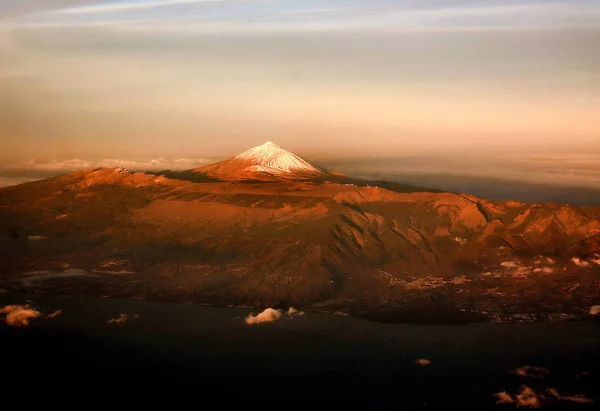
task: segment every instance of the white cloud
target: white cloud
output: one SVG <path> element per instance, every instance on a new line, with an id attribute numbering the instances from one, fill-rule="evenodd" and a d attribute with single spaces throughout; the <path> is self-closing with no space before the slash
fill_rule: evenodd
<path id="1" fill-rule="evenodd" d="M 530 387 L 525 385 L 521 387 L 521 391 L 515 396 L 516 406 L 519 407 L 523 407 L 538 408 L 542 405 L 542 401 L 546 398 L 544 396 L 536 392 Z"/>
<path id="2" fill-rule="evenodd" d="M 505 390 L 501 392 L 496 393 L 493 395 L 496 399 L 496 404 L 510 404 L 514 403 L 514 401 L 512 397 Z"/>
<path id="3" fill-rule="evenodd" d="M 571 259 L 573 263 L 579 267 L 586 267 L 590 265 L 589 262 L 586 261 L 576 257 L 574 257 Z"/>
<path id="4" fill-rule="evenodd" d="M 47 319 L 51 319 L 57 317 L 57 316 L 62 315 L 63 311 L 61 310 L 57 310 L 52 313 L 45 316 L 44 318 Z"/>
<path id="5" fill-rule="evenodd" d="M 422 366 L 426 366 L 431 364 L 431 361 L 427 359 L 423 358 L 420 358 L 416 360 L 415 363 Z"/>
<path id="6" fill-rule="evenodd" d="M 268 308 L 263 311 L 255 316 L 249 314 L 245 319 L 246 324 L 256 324 L 276 321 L 282 318 L 282 310 L 276 310 L 272 308 Z"/>
<path id="7" fill-rule="evenodd" d="M 542 272 L 546 274 L 550 274 L 554 272 L 554 269 L 551 267 L 538 267 L 533 270 L 534 273 Z"/>
<path id="8" fill-rule="evenodd" d="M 131 316 L 127 314 L 123 313 L 118 317 L 113 318 L 109 320 L 108 319 L 108 324 L 114 324 L 121 325 L 126 322 L 128 321 L 135 320 L 139 319 L 139 315 L 135 314 Z"/>
<path id="9" fill-rule="evenodd" d="M 600 313 L 600 305 L 595 305 L 590 308 L 589 313 L 591 315 L 599 315 Z"/>
<path id="10" fill-rule="evenodd" d="M 8 305 L 0 309 L 0 314 L 6 314 L 5 322 L 9 325 L 14 326 L 27 326 L 30 324 L 30 320 L 42 316 L 41 312 L 34 309 L 28 304 L 24 305 Z"/>
<path id="11" fill-rule="evenodd" d="M 289 317 L 297 316 L 301 316 L 304 315 L 304 312 L 296 309 L 294 307 L 290 307 L 288 310 L 287 315 Z"/>
<path id="12" fill-rule="evenodd" d="M 544 378 L 549 374 L 549 370 L 545 368 L 534 366 L 527 365 L 518 368 L 512 371 L 514 373 L 521 376 L 540 379 Z"/>
<path id="13" fill-rule="evenodd" d="M 505 261 L 500 264 L 502 267 L 511 268 L 516 268 L 520 267 L 520 264 L 518 262 L 514 261 Z"/>

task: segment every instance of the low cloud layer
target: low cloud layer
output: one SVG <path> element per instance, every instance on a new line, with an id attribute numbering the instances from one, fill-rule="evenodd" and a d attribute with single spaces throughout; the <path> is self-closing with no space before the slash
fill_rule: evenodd
<path id="1" fill-rule="evenodd" d="M 471 159 L 455 155 L 412 156 L 392 158 L 383 157 L 336 159 L 307 158 L 328 169 L 339 171 L 350 176 L 394 181 L 456 192 L 463 192 L 498 200 L 516 200 L 532 202 L 544 202 L 549 201 L 582 205 L 600 205 L 598 194 L 600 187 L 600 154 L 595 156 L 567 156 L 570 166 L 566 168 L 561 157 L 548 155 L 549 158 L 528 157 L 498 153 L 498 157 L 504 157 L 502 161 L 486 158 Z M 214 153 L 200 151 L 196 157 L 189 156 L 174 158 L 108 158 L 90 159 L 85 157 L 62 160 L 39 160 L 8 161 L 0 167 L 0 186 L 12 185 L 75 170 L 105 167 L 113 168 L 123 166 L 131 170 L 158 171 L 169 169 L 175 171 L 187 170 L 221 160 L 223 157 L 212 157 Z M 455 241 L 463 240 L 457 237 Z"/>
<path id="2" fill-rule="evenodd" d="M 126 322 L 139 319 L 139 315 L 135 314 L 131 315 L 123 313 L 118 317 L 116 317 L 111 319 L 106 323 L 111 324 L 121 325 Z"/>
<path id="3" fill-rule="evenodd" d="M 462 177 L 470 177 L 488 179 L 511 180 L 527 183 L 600 188 L 600 153 L 546 153 L 534 154 L 526 152 L 506 152 L 495 152 L 493 157 L 483 155 L 473 156 L 464 156 L 459 153 L 422 155 L 416 154 L 393 158 L 382 157 L 329 160 L 324 161 L 323 165 L 348 174 L 357 174 L 377 178 L 390 178 L 404 176 L 422 177 L 449 176 L 457 184 Z"/>
<path id="4" fill-rule="evenodd" d="M 6 164 L 2 166 L 2 170 L 33 170 L 49 172 L 60 171 L 69 171 L 102 167 L 114 168 L 119 167 L 125 167 L 137 170 L 163 170 L 167 169 L 176 170 L 184 170 L 198 167 L 213 162 L 208 159 L 195 157 L 189 158 L 180 158 L 131 159 L 104 158 L 98 159 L 74 159 L 50 161 L 27 160 L 19 162 Z"/>

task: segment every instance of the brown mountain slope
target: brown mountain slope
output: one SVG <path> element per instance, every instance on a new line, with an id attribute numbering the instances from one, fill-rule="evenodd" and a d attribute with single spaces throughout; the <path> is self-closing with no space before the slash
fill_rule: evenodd
<path id="1" fill-rule="evenodd" d="M 581 314 L 598 299 L 600 269 L 600 210 L 555 204 L 502 203 L 459 194 L 423 192 L 401 192 L 324 180 L 316 181 L 273 180 L 269 182 L 235 181 L 197 183 L 141 173 L 130 174 L 102 168 L 94 171 L 80 172 L 0 190 L 1 287 L 16 290 L 87 293 L 222 304 L 281 305 L 293 304 L 346 310 L 361 315 L 393 315 L 395 319 L 410 320 L 434 306 L 437 316 L 514 316 L 522 312 L 554 314 L 564 311 Z"/>

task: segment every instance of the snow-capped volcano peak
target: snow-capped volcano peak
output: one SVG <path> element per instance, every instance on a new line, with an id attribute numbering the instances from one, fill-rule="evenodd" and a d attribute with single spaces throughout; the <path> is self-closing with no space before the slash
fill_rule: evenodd
<path id="1" fill-rule="evenodd" d="M 295 172 L 314 173 L 322 173 L 319 169 L 297 155 L 282 148 L 269 141 L 261 145 L 252 148 L 236 156 L 234 159 L 248 163 L 248 171 L 261 171 L 275 173 L 291 173 Z"/>
<path id="2" fill-rule="evenodd" d="M 299 156 L 278 146 L 269 140 L 268 142 L 252 148 L 228 160 L 198 168 L 193 171 L 204 173 L 208 176 L 222 180 L 242 180 L 246 179 L 255 180 L 290 179 L 309 179 L 328 174 L 326 170 L 314 166 Z"/>

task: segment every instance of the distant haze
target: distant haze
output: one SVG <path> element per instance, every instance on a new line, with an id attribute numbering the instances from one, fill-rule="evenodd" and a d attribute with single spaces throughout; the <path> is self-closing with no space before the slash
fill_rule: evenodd
<path id="1" fill-rule="evenodd" d="M 585 163 L 586 174 L 581 182 L 565 170 L 568 185 L 597 186 L 600 152 L 600 78 L 600 2 L 589 0 L 509 0 L 493 2 L 470 1 L 334 0 L 136 0 L 103 2 L 78 0 L 0 2 L 0 177 L 25 178 L 14 170 L 61 169 L 80 168 L 85 164 L 117 163 L 142 164 L 159 161 L 155 168 L 182 168 L 228 157 L 270 140 L 309 159 L 435 156 L 439 158 L 504 158 L 516 155 L 523 159 L 548 155 L 554 165 L 536 160 L 524 166 L 535 181 L 544 180 L 548 167 L 565 171 L 564 154 L 570 163 Z M 499 162 L 482 161 L 474 171 L 494 175 Z M 450 172 L 451 162 L 439 161 L 436 172 Z"/>

